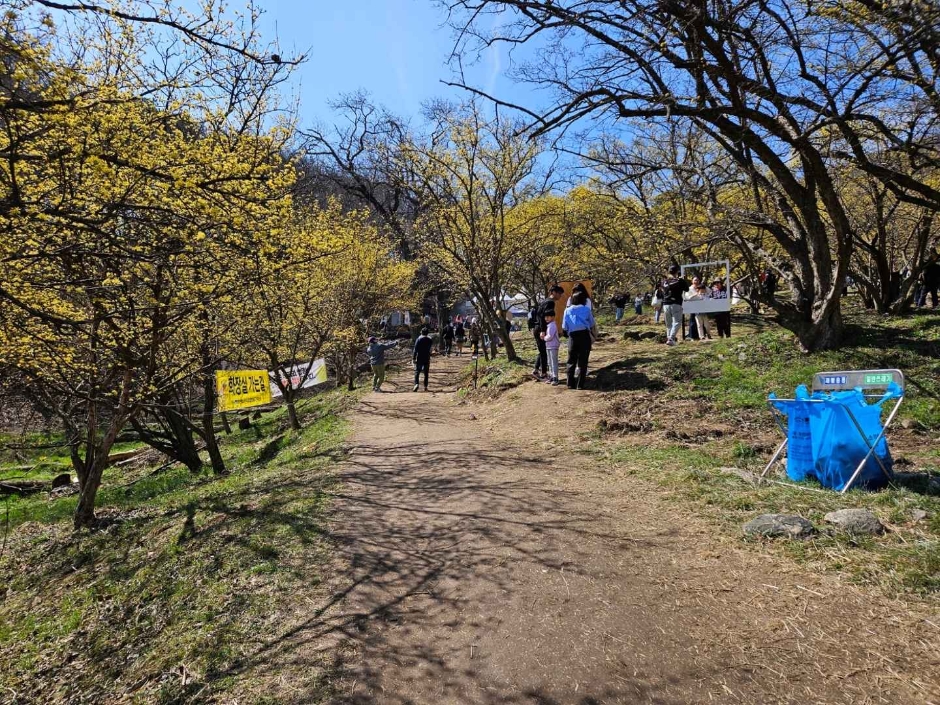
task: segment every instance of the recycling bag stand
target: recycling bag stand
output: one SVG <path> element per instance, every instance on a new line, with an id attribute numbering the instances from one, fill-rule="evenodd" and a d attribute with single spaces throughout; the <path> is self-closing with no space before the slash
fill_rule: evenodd
<path id="1" fill-rule="evenodd" d="M 814 375 L 811 395 L 789 399 L 768 398 L 768 403 L 774 418 L 785 437 L 761 474 L 758 483 L 762 481 L 787 450 L 789 467 L 791 452 L 795 452 L 793 456 L 794 471 L 798 479 L 813 472 L 813 457 L 807 458 L 805 453 L 812 452 L 812 443 L 820 443 L 822 439 L 811 439 L 809 418 L 803 418 L 798 405 L 835 404 L 831 399 L 819 398 L 822 394 L 830 394 L 860 390 L 863 398 L 887 400 L 893 391 L 896 400 L 878 436 L 872 442 L 849 403 L 840 405 L 861 437 L 867 452 L 840 491 L 843 495 L 855 484 L 869 460 L 873 457 L 884 476 L 889 482 L 894 478 L 876 450 L 884 441 L 886 432 L 895 418 L 905 394 L 904 377 L 902 371 L 895 369 L 828 372 L 821 372 Z M 786 450 L 792 433 L 803 447 Z M 793 477 L 788 466 L 788 476 Z M 800 424 L 799 428 L 789 424 Z"/>

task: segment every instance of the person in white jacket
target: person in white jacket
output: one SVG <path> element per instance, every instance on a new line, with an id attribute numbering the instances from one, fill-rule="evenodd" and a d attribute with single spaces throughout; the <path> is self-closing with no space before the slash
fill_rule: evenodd
<path id="1" fill-rule="evenodd" d="M 549 376 L 546 380 L 553 386 L 559 386 L 558 372 L 559 368 L 559 357 L 560 339 L 558 327 L 555 321 L 555 316 L 554 312 L 547 312 L 544 317 L 545 318 L 546 330 L 540 334 L 541 338 L 544 342 L 548 360 Z"/>

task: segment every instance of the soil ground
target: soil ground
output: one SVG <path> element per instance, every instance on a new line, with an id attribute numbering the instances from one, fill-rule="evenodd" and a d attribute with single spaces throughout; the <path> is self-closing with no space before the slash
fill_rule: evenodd
<path id="1" fill-rule="evenodd" d="M 430 393 L 412 393 L 409 370 L 392 377 L 385 393 L 367 395 L 353 416 L 354 432 L 349 458 L 341 467 L 329 534 L 338 559 L 329 598 L 281 646 L 299 659 L 340 651 L 335 668 L 335 702 L 350 703 L 802 703 L 940 703 L 940 620 L 928 605 L 912 606 L 854 586 L 716 532 L 712 524 L 664 498 L 662 489 L 644 479 L 610 473 L 601 462 L 576 451 L 586 440 L 578 431 L 592 425 L 600 394 L 528 382 L 493 404 L 463 405 L 453 391 L 465 358 L 433 361 Z M 595 352 L 593 365 L 604 363 L 603 345 Z"/>

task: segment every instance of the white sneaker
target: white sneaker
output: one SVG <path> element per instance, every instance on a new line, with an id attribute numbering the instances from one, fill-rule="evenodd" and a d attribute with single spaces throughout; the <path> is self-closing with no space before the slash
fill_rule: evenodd
<path id="1" fill-rule="evenodd" d="M 417 384 L 415 384 L 413 388 L 413 392 L 418 392 L 419 388 L 419 385 Z"/>

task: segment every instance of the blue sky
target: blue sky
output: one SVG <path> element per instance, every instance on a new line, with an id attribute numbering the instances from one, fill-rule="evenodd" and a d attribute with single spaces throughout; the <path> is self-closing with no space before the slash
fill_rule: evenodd
<path id="1" fill-rule="evenodd" d="M 452 78 L 452 71 L 446 64 L 453 46 L 453 33 L 445 24 L 445 12 L 431 0 L 349 0 L 339 3 L 332 0 L 264 0 L 263 26 L 267 35 L 277 35 L 284 53 L 306 53 L 309 59 L 296 72 L 296 90 L 300 98 L 301 124 L 305 126 L 316 120 L 329 120 L 330 112 L 326 103 L 341 94 L 363 89 L 372 94 L 374 100 L 406 118 L 417 116 L 423 102 L 436 97 L 462 98 L 467 93 L 444 85 L 440 81 Z M 475 86 L 510 98 L 528 90 L 515 85 L 504 74 L 508 61 L 506 48 L 489 48 L 474 66 L 465 69 Z"/>

